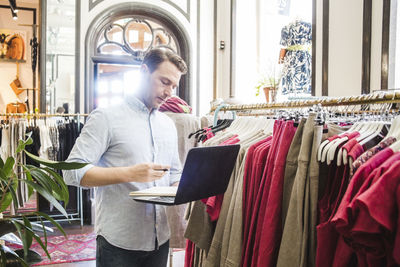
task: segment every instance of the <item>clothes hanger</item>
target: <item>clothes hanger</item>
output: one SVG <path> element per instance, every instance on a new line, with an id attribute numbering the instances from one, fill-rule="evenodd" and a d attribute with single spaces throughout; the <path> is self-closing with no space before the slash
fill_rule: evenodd
<path id="1" fill-rule="evenodd" d="M 393 119 L 392 124 L 387 135 L 386 136 L 382 141 L 384 141 L 389 137 L 393 137 L 397 139 L 398 141 L 400 138 L 400 114 Z"/>
<path id="2" fill-rule="evenodd" d="M 326 161 L 328 165 L 334 160 L 336 151 L 339 146 L 349 140 L 348 136 L 343 136 L 343 137 L 335 139 L 331 142 L 328 143 L 323 149 L 322 153 L 321 162 L 325 162 Z M 351 127 L 350 129 L 345 132 L 346 133 L 350 133 L 363 131 L 363 125 L 365 124 L 360 124 L 360 126 Z M 338 152 L 338 163 L 337 161 L 339 167 L 341 164 L 342 153 L 342 148 L 340 148 Z M 346 115 L 348 111 L 346 108 Z"/>

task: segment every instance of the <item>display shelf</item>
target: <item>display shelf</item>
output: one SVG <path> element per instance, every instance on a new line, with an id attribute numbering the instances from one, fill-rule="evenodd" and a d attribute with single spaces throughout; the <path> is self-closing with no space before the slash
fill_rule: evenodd
<path id="1" fill-rule="evenodd" d="M 0 58 L 0 62 L 13 62 L 11 63 L 17 62 L 22 63 L 26 63 L 26 60 L 22 59 L 24 60 L 20 60 L 5 58 Z"/>

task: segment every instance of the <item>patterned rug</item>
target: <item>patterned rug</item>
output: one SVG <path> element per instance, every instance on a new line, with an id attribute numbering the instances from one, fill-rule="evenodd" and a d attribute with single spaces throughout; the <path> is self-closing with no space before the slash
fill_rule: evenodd
<path id="1" fill-rule="evenodd" d="M 90 233 L 88 234 L 68 235 L 68 240 L 63 236 L 51 236 L 47 238 L 47 248 L 49 253 L 51 257 L 51 260 L 47 257 L 45 253 L 38 243 L 34 240 L 32 244 L 31 249 L 35 251 L 40 254 L 43 260 L 41 262 L 34 265 L 33 266 L 47 265 L 51 264 L 64 263 L 95 260 L 96 256 L 96 233 Z M 8 245 L 12 248 L 16 249 L 21 248 L 21 246 L 13 245 Z M 44 239 L 42 238 L 42 239 L 44 243 Z"/>

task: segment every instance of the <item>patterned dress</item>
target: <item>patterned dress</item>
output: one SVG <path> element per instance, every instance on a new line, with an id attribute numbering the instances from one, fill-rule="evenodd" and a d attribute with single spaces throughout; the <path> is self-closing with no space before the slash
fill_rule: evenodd
<path id="1" fill-rule="evenodd" d="M 312 25 L 308 22 L 297 21 L 284 27 L 281 31 L 281 39 L 280 44 L 286 48 L 287 50 L 283 64 L 284 64 L 282 72 L 282 94 L 299 93 L 311 93 L 311 54 L 312 32 Z"/>

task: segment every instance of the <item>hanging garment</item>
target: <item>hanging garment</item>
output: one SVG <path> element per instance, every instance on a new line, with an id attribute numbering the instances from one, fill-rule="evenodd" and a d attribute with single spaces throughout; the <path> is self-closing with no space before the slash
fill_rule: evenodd
<path id="1" fill-rule="evenodd" d="M 266 204 L 264 218 L 260 221 L 262 222 L 260 226 L 261 231 L 259 243 L 259 251 L 257 256 L 253 262 L 257 262 L 256 266 L 260 266 L 264 265 L 269 266 L 274 266 L 276 264 L 282 232 L 282 222 L 281 218 L 282 206 L 283 182 L 286 157 L 293 138 L 296 131 L 293 121 L 287 121 L 283 127 L 284 127 L 280 136 L 280 141 L 275 156 L 273 169 L 271 179 L 270 192 Z M 270 216 L 270 214 L 274 214 L 274 216 Z"/>
<path id="2" fill-rule="evenodd" d="M 309 188 L 309 179 L 308 175 L 313 144 L 314 128 L 315 113 L 311 113 L 306 121 L 303 132 L 302 141 L 299 154 L 298 163 L 298 167 L 293 185 L 286 219 L 283 230 L 282 239 L 280 246 L 277 264 L 277 266 L 307 266 L 307 262 L 303 259 L 308 255 L 307 247 L 303 246 L 304 239 L 309 237 L 307 236 L 303 236 L 303 234 L 309 226 L 309 214 L 307 214 L 308 207 L 306 206 L 309 202 L 309 195 L 306 195 L 307 188 Z"/>
<path id="3" fill-rule="evenodd" d="M 310 23 L 301 21 L 297 21 L 284 27 L 281 32 L 281 39 L 280 44 L 285 47 L 287 51 L 284 60 L 282 74 L 282 94 L 299 93 L 304 93 L 311 94 L 311 53 L 312 31 L 312 27 Z"/>
<path id="4" fill-rule="evenodd" d="M 183 167 L 188 152 L 191 148 L 195 147 L 197 143 L 195 139 L 188 139 L 189 134 L 199 129 L 200 125 L 200 121 L 198 117 L 189 114 L 177 113 L 165 112 L 174 122 L 177 130 L 178 138 L 178 145 L 179 157 Z M 184 218 L 185 211 L 187 207 L 187 204 L 182 205 L 167 207 L 166 211 L 171 234 L 169 242 L 171 248 L 185 248 L 186 242 L 184 238 L 184 234 L 186 227 L 186 221 Z"/>

